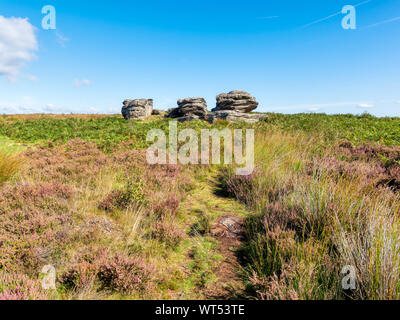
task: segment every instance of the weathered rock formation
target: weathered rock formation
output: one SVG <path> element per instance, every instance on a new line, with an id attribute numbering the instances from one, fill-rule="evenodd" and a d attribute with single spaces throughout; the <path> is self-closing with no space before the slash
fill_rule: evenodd
<path id="1" fill-rule="evenodd" d="M 250 123 L 254 123 L 268 116 L 264 114 L 254 114 L 250 112 L 256 109 L 259 104 L 254 97 L 250 94 L 246 92 L 238 90 L 236 90 L 228 93 L 224 93 L 217 96 L 217 106 L 212 111 L 212 113 L 208 114 L 207 119 L 211 123 L 219 119 L 223 120 L 232 121 L 242 121 Z"/>
<path id="2" fill-rule="evenodd" d="M 122 114 L 126 120 L 130 119 L 139 120 L 143 120 L 152 115 L 153 109 L 153 100 L 151 99 L 137 99 L 133 100 L 125 100 L 123 103 Z"/>
<path id="3" fill-rule="evenodd" d="M 244 113 L 239 112 L 230 110 L 221 110 L 223 111 L 218 111 L 208 114 L 207 119 L 208 121 L 212 123 L 218 119 L 230 121 L 243 121 L 249 123 L 255 123 L 262 119 L 269 117 L 266 114 Z"/>
<path id="4" fill-rule="evenodd" d="M 250 94 L 246 92 L 237 90 L 227 93 L 223 93 L 217 96 L 217 106 L 212 110 L 213 112 L 220 111 L 234 111 L 242 113 L 248 113 L 256 109 L 259 104 L 254 97 Z"/>
<path id="5" fill-rule="evenodd" d="M 179 99 L 177 108 L 171 109 L 167 112 L 159 110 L 153 110 L 153 100 L 147 99 L 125 100 L 123 104 L 122 113 L 125 119 L 143 120 L 152 115 L 156 115 L 165 116 L 169 118 L 173 118 L 179 121 L 188 121 L 200 119 L 209 121 L 211 123 L 219 119 L 230 121 L 242 121 L 252 123 L 258 122 L 260 120 L 268 116 L 264 114 L 249 113 L 257 108 L 259 104 L 253 96 L 245 91 L 235 90 L 228 93 L 224 93 L 217 96 L 217 106 L 213 109 L 211 113 L 208 113 L 206 100 L 202 98 L 191 98 Z"/>
<path id="6" fill-rule="evenodd" d="M 187 98 L 178 100 L 178 108 L 172 109 L 169 110 L 168 115 L 169 118 L 175 118 L 182 121 L 198 119 L 203 119 L 207 114 L 207 106 L 206 101 L 202 98 Z"/>

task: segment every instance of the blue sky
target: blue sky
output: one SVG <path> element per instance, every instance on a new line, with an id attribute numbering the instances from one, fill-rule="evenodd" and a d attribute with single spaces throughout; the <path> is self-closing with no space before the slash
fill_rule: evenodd
<path id="1" fill-rule="evenodd" d="M 177 98 L 202 96 L 207 100 L 209 109 L 215 106 L 215 95 L 239 88 L 254 94 L 260 103 L 259 111 L 288 113 L 311 112 L 340 113 L 361 113 L 365 111 L 380 116 L 400 116 L 400 0 L 345 1 L 333 0 L 207 1 L 126 1 L 50 0 L 46 2 L 34 0 L 0 0 L 0 66 L 0 113 L 30 113 L 34 112 L 69 113 L 119 113 L 125 98 L 154 98 L 156 108 L 163 109 L 175 107 Z M 342 6 L 356 4 L 357 30 L 342 29 Z M 44 16 L 41 12 L 43 5 L 53 5 L 56 10 L 56 30 L 42 30 L 41 23 Z M 26 21 L 10 17 L 30 19 Z"/>

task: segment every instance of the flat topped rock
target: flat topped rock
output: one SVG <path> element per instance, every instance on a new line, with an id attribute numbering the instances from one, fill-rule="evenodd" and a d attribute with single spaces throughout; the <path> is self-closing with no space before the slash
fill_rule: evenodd
<path id="1" fill-rule="evenodd" d="M 256 100 L 251 94 L 244 91 L 239 90 L 235 90 L 228 93 L 223 93 L 217 96 L 217 104 L 216 108 L 211 111 L 220 111 L 224 110 L 229 111 L 234 111 L 244 113 L 248 113 L 256 109 L 259 104 Z"/>
<path id="2" fill-rule="evenodd" d="M 187 104 L 199 104 L 206 105 L 206 102 L 204 98 L 198 97 L 196 98 L 189 98 L 179 99 L 177 103 L 179 107 L 180 106 L 183 106 Z"/>
<path id="3" fill-rule="evenodd" d="M 234 90 L 228 93 L 223 93 L 217 96 L 217 102 L 219 99 L 230 98 L 236 99 L 240 100 L 245 99 L 255 100 L 255 99 L 250 93 L 240 90 Z"/>

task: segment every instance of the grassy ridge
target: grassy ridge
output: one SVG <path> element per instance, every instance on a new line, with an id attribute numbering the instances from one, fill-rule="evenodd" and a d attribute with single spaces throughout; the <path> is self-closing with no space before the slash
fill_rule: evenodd
<path id="1" fill-rule="evenodd" d="M 298 131 L 305 132 L 324 137 L 328 141 L 334 141 L 337 139 L 346 139 L 355 143 L 377 143 L 385 145 L 400 145 L 400 118 L 396 117 L 390 118 L 379 118 L 367 114 L 359 115 L 353 115 L 349 114 L 345 115 L 309 114 L 284 115 L 286 114 L 269 114 L 269 118 L 265 121 L 271 126 L 280 128 L 283 130 Z"/>
<path id="2" fill-rule="evenodd" d="M 116 116 L 92 118 L 70 117 L 58 117 L 18 118 L 3 116 L 0 120 L 0 136 L 4 136 L 17 141 L 27 143 L 38 143 L 51 141 L 58 143 L 63 143 L 76 138 L 94 142 L 104 149 L 109 149 L 125 141 L 133 142 L 132 148 L 144 148 L 148 146 L 145 140 L 148 130 L 155 128 L 159 128 L 168 132 L 168 119 L 155 118 L 150 121 L 138 122 L 127 122 L 120 116 Z M 400 145 L 400 118 L 378 118 L 368 115 L 337 115 L 331 116 L 323 114 L 300 114 L 294 115 L 270 114 L 266 120 L 255 125 L 237 124 L 231 124 L 230 127 L 254 127 L 260 130 L 278 128 L 286 131 L 295 132 L 300 131 L 315 136 L 321 137 L 327 142 L 332 142 L 338 139 L 346 139 L 355 143 L 376 143 L 386 145 Z M 204 121 L 193 121 L 189 123 L 178 124 L 180 128 L 192 128 L 197 129 L 208 128 L 212 126 Z M 221 128 L 229 124 L 223 121 L 219 121 L 211 127 Z"/>

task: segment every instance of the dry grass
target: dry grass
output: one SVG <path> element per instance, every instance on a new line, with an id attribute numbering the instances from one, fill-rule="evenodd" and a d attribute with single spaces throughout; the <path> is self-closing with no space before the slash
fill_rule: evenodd
<path id="1" fill-rule="evenodd" d="M 256 211 L 257 216 L 249 218 L 247 222 L 247 243 L 244 254 L 248 262 L 246 274 L 255 297 L 269 299 L 342 299 L 348 297 L 355 299 L 400 299 L 400 253 L 399 212 L 400 196 L 396 187 L 397 176 L 389 175 L 397 170 L 399 153 L 397 148 L 366 147 L 351 149 L 351 154 L 347 159 L 338 151 L 326 147 L 316 139 L 300 134 L 293 135 L 275 131 L 257 138 L 256 156 L 257 170 L 249 177 L 238 177 L 229 172 L 222 176 L 223 182 L 230 194 L 243 201 Z M 341 270 L 349 264 L 357 270 L 357 290 L 350 292 L 343 291 Z M 334 156 L 340 157 L 340 161 L 334 160 L 318 160 Z M 386 185 L 379 182 L 381 178 L 392 183 Z M 380 156 L 384 151 L 386 156 Z"/>
<path id="2" fill-rule="evenodd" d="M 115 115 L 93 114 L 18 114 L 16 115 L 7 115 L 2 117 L 2 119 L 6 121 L 23 120 L 27 120 L 48 119 L 72 119 L 70 118 L 76 119 L 76 118 L 88 120 L 89 119 L 98 119 L 110 117 L 115 117 Z"/>
<path id="3" fill-rule="evenodd" d="M 14 176 L 20 169 L 23 163 L 23 161 L 21 157 L 15 154 L 13 154 L 6 152 L 0 150 L 0 185 Z"/>

